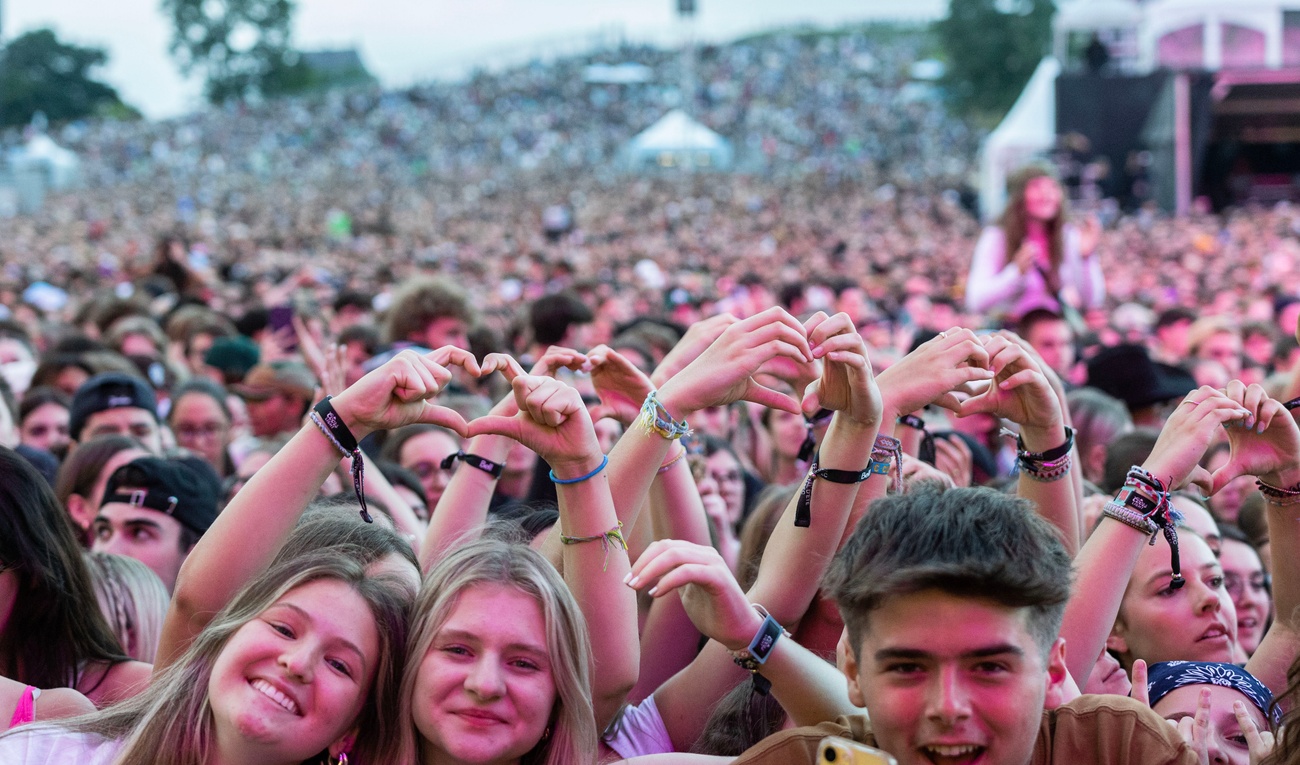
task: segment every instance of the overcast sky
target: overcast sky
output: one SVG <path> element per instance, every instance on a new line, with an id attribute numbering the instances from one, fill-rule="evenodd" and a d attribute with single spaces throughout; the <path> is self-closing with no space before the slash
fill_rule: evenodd
<path id="1" fill-rule="evenodd" d="M 299 0 L 293 35 L 298 48 L 358 47 L 368 68 L 387 85 L 401 85 L 437 77 L 453 76 L 468 66 L 532 52 L 576 48 L 597 34 L 623 34 L 633 41 L 666 41 L 680 39 L 673 0 Z M 47 25 L 68 41 L 105 47 L 111 62 L 101 75 L 118 89 L 125 100 L 155 118 L 186 112 L 198 102 L 202 83 L 181 78 L 167 52 L 169 33 L 157 0 L 2 0 L 4 39 Z M 948 0 L 698 0 L 699 13 L 695 25 L 701 38 L 719 40 L 784 24 L 807 22 L 825 26 L 870 18 L 929 20 L 945 13 Z"/>

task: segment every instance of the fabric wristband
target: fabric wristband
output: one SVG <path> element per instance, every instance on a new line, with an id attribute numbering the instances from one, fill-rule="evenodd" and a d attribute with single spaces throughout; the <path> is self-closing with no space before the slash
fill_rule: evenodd
<path id="1" fill-rule="evenodd" d="M 458 459 L 465 464 L 488 474 L 494 478 L 500 478 L 506 465 L 493 462 L 481 456 L 458 450 L 457 452 L 450 454 L 442 460 L 440 467 L 444 470 L 450 470 Z"/>
<path id="2" fill-rule="evenodd" d="M 320 416 L 322 421 L 338 444 L 343 450 L 350 454 L 358 449 L 358 441 L 347 426 L 338 415 L 331 403 L 331 396 L 327 396 L 312 409 Z"/>
<path id="3" fill-rule="evenodd" d="M 813 478 L 819 478 L 833 483 L 844 484 L 854 484 L 863 482 L 874 473 L 879 473 L 879 469 L 872 469 L 879 464 L 873 461 L 867 468 L 861 471 L 853 471 L 820 468 L 816 456 L 814 456 L 812 465 L 800 492 L 794 523 L 796 527 L 809 527 L 811 522 L 811 497 L 813 488 Z M 886 474 L 888 471 L 888 463 L 884 463 Z"/>

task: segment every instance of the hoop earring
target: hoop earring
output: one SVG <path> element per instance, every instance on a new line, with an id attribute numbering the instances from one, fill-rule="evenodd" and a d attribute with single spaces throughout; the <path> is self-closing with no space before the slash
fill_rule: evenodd
<path id="1" fill-rule="evenodd" d="M 552 730 L 550 726 L 547 726 L 544 731 L 541 741 L 545 742 L 549 740 L 552 734 Z"/>
<path id="2" fill-rule="evenodd" d="M 340 752 L 337 756 L 332 762 L 332 765 L 348 765 L 349 761 L 348 756 L 346 752 Z"/>

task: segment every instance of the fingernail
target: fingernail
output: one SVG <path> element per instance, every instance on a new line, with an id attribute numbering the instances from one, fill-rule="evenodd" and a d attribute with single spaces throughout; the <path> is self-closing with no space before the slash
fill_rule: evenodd
<path id="1" fill-rule="evenodd" d="M 648 595 L 652 596 L 652 597 L 656 595 L 658 591 L 658 590 L 657 586 L 653 587 L 648 590 Z"/>
<path id="2" fill-rule="evenodd" d="M 633 588 L 637 587 L 639 583 L 639 577 L 633 576 L 630 572 L 625 580 L 625 582 L 627 585 Z"/>

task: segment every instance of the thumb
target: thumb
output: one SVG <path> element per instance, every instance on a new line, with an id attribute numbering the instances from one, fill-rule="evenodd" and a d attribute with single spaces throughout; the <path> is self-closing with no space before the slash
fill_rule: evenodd
<path id="1" fill-rule="evenodd" d="M 519 417 L 507 417 L 499 415 L 486 415 L 469 422 L 466 428 L 466 435 L 471 438 L 480 435 L 502 435 L 520 442 L 522 429 Z"/>
<path id="2" fill-rule="evenodd" d="M 462 437 L 467 437 L 469 427 L 461 414 L 449 408 L 427 403 L 420 415 L 419 422 L 441 426 L 453 431 Z"/>
<path id="3" fill-rule="evenodd" d="M 604 418 L 615 418 L 616 414 L 614 408 L 602 403 L 591 406 L 588 410 L 590 419 L 594 423 Z"/>
<path id="4" fill-rule="evenodd" d="M 1245 473 L 1242 467 L 1235 461 L 1230 459 L 1228 463 L 1222 466 L 1211 475 L 1206 475 L 1206 493 L 1211 496 L 1219 491 L 1228 484 Z M 1204 468 L 1198 466 L 1193 472 L 1194 478 L 1197 471 L 1207 473 Z"/>
<path id="5" fill-rule="evenodd" d="M 805 395 L 801 403 L 801 410 L 805 417 L 812 417 L 820 408 L 820 379 L 810 384 Z"/>

